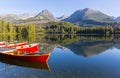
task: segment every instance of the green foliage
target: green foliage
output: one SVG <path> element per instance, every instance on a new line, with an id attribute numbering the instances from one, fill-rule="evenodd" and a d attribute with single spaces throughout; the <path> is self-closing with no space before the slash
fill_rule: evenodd
<path id="1" fill-rule="evenodd" d="M 28 24 L 27 28 L 27 32 L 33 34 L 37 33 L 35 31 L 35 26 L 32 24 Z"/>
<path id="2" fill-rule="evenodd" d="M 4 41 L 2 40 L 6 41 L 11 42 L 15 40 L 16 38 L 16 34 L 0 34 L 0 41 Z"/>
<path id="3" fill-rule="evenodd" d="M 34 25 L 32 24 L 29 24 L 25 25 L 20 25 L 16 26 L 16 32 L 18 33 L 17 38 L 22 40 L 27 39 L 29 40 L 27 41 L 33 42 L 35 37 L 36 37 L 36 30 Z"/>
<path id="4" fill-rule="evenodd" d="M 72 24 L 68 22 L 52 22 L 45 24 L 43 28 L 43 25 L 42 27 L 38 27 L 37 30 L 39 30 L 43 29 L 46 33 L 57 34 L 113 34 L 114 32 L 114 30 L 112 26 L 99 26 L 85 27 L 79 27 Z M 40 32 L 38 31 L 37 31 L 38 33 Z"/>
<path id="5" fill-rule="evenodd" d="M 9 33 L 14 33 L 14 28 L 12 22 L 9 22 L 7 26 L 7 29 Z"/>
<path id="6" fill-rule="evenodd" d="M 79 28 L 80 27 L 75 26 L 72 24 L 68 22 L 51 22 L 53 23 L 48 23 L 45 28 L 45 31 L 46 29 L 47 33 L 51 33 L 62 34 L 75 34 L 76 32 Z"/>
<path id="7" fill-rule="evenodd" d="M 0 33 L 3 34 L 15 34 L 16 33 L 15 28 L 12 23 L 12 22 L 7 23 L 6 21 L 0 20 Z"/>
<path id="8" fill-rule="evenodd" d="M 7 23 L 5 21 L 1 21 L 1 29 L 3 30 L 0 32 L 4 34 L 8 32 L 7 29 Z"/>
<path id="9" fill-rule="evenodd" d="M 23 36 L 28 36 L 28 37 L 33 34 L 36 35 L 36 33 L 41 34 L 47 33 L 48 34 L 107 34 L 105 35 L 114 34 L 119 34 L 120 32 L 120 25 L 116 30 L 111 26 L 96 26 L 86 27 L 82 27 L 76 26 L 68 22 L 51 22 L 43 24 L 20 24 L 16 25 L 11 23 L 13 22 L 8 22 L 8 23 L 5 21 L 1 20 L 0 23 L 0 34 L 17 34 L 15 33 L 20 34 Z"/>
<path id="10" fill-rule="evenodd" d="M 111 26 L 107 26 L 103 27 L 99 26 L 98 27 L 94 26 L 92 27 L 84 27 L 80 29 L 77 33 L 84 34 L 88 34 L 86 33 L 91 34 L 113 34 L 114 30 Z"/>

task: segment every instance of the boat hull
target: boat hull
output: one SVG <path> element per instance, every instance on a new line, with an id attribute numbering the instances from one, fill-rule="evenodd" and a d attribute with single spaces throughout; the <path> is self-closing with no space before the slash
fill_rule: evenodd
<path id="1" fill-rule="evenodd" d="M 0 45 L 5 45 L 5 41 L 1 42 L 0 41 Z"/>
<path id="2" fill-rule="evenodd" d="M 46 54 L 34 55 L 20 56 L 13 55 L 2 53 L 0 53 L 1 56 L 13 59 L 26 61 L 33 62 L 47 62 L 49 57 L 49 54 Z"/>
<path id="3" fill-rule="evenodd" d="M 0 59 L 0 63 L 1 62 L 12 65 L 24 67 L 31 68 L 39 69 L 46 70 L 50 71 L 50 68 L 48 62 L 29 62 L 18 60 L 8 58 L 2 57 L 4 58 Z"/>
<path id="4" fill-rule="evenodd" d="M 38 51 L 38 45 L 33 46 L 29 47 L 17 48 L 18 51 L 23 52 L 34 52 Z"/>

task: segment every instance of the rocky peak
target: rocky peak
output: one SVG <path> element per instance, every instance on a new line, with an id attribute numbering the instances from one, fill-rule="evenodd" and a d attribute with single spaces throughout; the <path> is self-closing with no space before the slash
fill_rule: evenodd
<path id="1" fill-rule="evenodd" d="M 57 18 L 58 20 L 62 20 L 67 18 L 69 17 L 65 14 L 63 15 L 62 16 Z"/>
<path id="2" fill-rule="evenodd" d="M 39 15 L 34 16 L 36 17 L 34 18 L 40 19 L 44 19 L 55 20 L 55 18 L 51 12 L 50 12 L 46 9 L 41 12 L 37 14 Z"/>
<path id="3" fill-rule="evenodd" d="M 73 23 L 77 24 L 75 23 L 82 25 L 82 23 L 91 24 L 92 23 L 93 24 L 97 24 L 101 22 L 111 22 L 109 23 L 114 22 L 113 18 L 112 20 L 111 17 L 97 10 L 94 10 L 89 8 L 85 8 L 85 9 L 78 10 L 73 13 L 72 15 L 62 21 L 67 21 Z"/>

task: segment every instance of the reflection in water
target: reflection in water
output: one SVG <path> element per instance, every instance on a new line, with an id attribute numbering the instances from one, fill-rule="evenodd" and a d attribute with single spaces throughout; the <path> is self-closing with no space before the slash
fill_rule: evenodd
<path id="1" fill-rule="evenodd" d="M 30 68 L 34 68 L 39 69 L 46 70 L 50 71 L 50 68 L 47 61 L 45 62 L 29 62 L 18 60 L 7 58 L 2 58 L 1 57 L 0 62 L 11 65 L 20 66 Z"/>
<path id="2" fill-rule="evenodd" d="M 40 77 L 47 78 L 80 78 L 113 78 L 115 75 L 116 77 L 116 78 L 120 77 L 119 73 L 120 71 L 120 67 L 119 69 L 120 64 L 119 59 L 120 61 L 120 53 L 118 49 L 112 48 L 114 49 L 109 49 L 103 52 L 98 55 L 93 56 L 89 57 L 86 57 L 78 56 L 71 51 L 72 50 L 66 49 L 68 50 L 64 50 L 61 48 L 55 48 L 52 52 L 51 56 L 48 62 L 49 65 L 48 69 L 40 66 L 40 70 L 32 69 L 31 70 L 32 66 L 36 66 L 36 63 L 35 65 L 31 63 L 25 62 L 13 61 L 14 63 L 9 62 L 11 61 L 6 61 L 10 64 L 17 65 L 19 66 L 14 67 L 9 69 L 9 71 L 4 71 L 0 72 L 1 77 L 14 78 L 28 78 L 26 77 L 33 78 L 42 78 Z M 46 69 L 49 70 L 49 66 L 50 67 L 51 71 L 45 71 Z M 3 63 L 6 63 L 4 59 Z M 39 65 L 37 65 L 39 68 L 40 63 Z M 25 67 L 26 67 L 27 65 L 27 68 L 22 68 Z M 7 60 L 9 60 L 8 58 Z M 22 66 L 24 67 L 21 67 Z M 31 68 L 28 68 L 29 67 Z"/>
<path id="3" fill-rule="evenodd" d="M 50 62 L 51 71 L 53 71 L 50 73 L 54 74 L 53 78 L 62 78 L 60 77 L 65 78 L 73 78 L 71 77 L 78 78 L 112 78 L 114 77 L 119 78 L 120 76 L 120 69 L 119 65 L 120 67 L 120 61 L 119 63 L 120 57 L 120 50 L 114 48 L 110 49 L 107 50 L 103 52 L 98 55 L 88 57 L 76 56 L 76 55 L 72 53 L 73 52 L 69 50 L 66 52 L 63 50 L 59 48 L 56 48 L 53 53 L 49 62 Z M 55 61 L 52 61 L 53 60 Z"/>
<path id="4" fill-rule="evenodd" d="M 41 42 L 45 43 L 48 42 L 46 43 L 57 44 L 68 44 L 75 41 L 80 40 L 93 40 L 98 41 L 96 40 L 110 41 L 114 41 L 114 43 L 119 42 L 119 35 L 114 36 L 114 35 L 107 36 L 105 35 L 66 35 L 62 34 L 64 35 L 49 34 L 44 34 L 38 35 L 36 36 L 35 34 L 27 35 L 15 34 L 11 35 L 5 34 L 1 34 L 0 41 L 4 41 L 2 40 L 10 42 L 16 40 L 18 40 L 20 42 L 27 41 L 28 43 Z"/>
<path id="5" fill-rule="evenodd" d="M 39 42 L 39 52 L 44 53 L 42 54 L 47 53 L 49 53 L 53 51 L 53 49 L 58 45 L 54 44 L 42 43 Z"/>
<path id="6" fill-rule="evenodd" d="M 17 61 L 9 60 L 11 59 L 3 60 L 1 58 L 0 68 L 1 70 L 5 63 L 15 65 L 17 66 L 11 68 L 7 71 L 0 71 L 0 78 L 120 78 L 120 54 L 119 45 L 115 46 L 114 47 L 114 43 L 112 41 L 113 37 L 108 37 L 107 39 L 104 35 L 104 37 L 78 36 L 55 36 L 49 35 L 51 36 L 46 35 L 44 36 L 37 36 L 35 42 L 41 43 L 39 45 L 39 51 L 42 53 L 51 53 L 51 55 L 47 63 L 34 63 Z M 31 43 L 33 42 L 28 42 Z"/>
<path id="7" fill-rule="evenodd" d="M 88 40 L 90 41 L 84 40 L 80 41 L 77 41 L 69 44 L 63 45 L 67 48 L 68 48 L 74 52 L 75 54 L 80 55 L 87 57 L 93 55 L 99 54 L 101 52 L 114 46 L 114 44 L 108 41 L 109 42 L 103 41 L 92 41 Z"/>

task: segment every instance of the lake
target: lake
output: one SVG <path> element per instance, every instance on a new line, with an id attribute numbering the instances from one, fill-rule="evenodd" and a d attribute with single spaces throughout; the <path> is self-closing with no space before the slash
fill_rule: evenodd
<path id="1" fill-rule="evenodd" d="M 65 36 L 58 35 L 60 36 L 53 35 L 47 36 L 49 35 L 44 36 L 40 36 L 42 35 L 38 36 L 34 39 L 29 40 L 31 39 L 24 40 L 26 39 L 21 39 L 21 43 L 23 41 L 28 41 L 28 43 L 35 43 L 35 42 L 39 43 L 39 51 L 43 53 L 50 53 L 50 55 L 48 61 L 44 63 L 33 63 L 17 60 L 15 60 L 7 58 L 0 58 L 0 78 L 120 78 L 120 46 L 118 36 L 117 37 L 109 36 L 75 36 L 67 35 L 69 36 L 63 35 Z"/>

